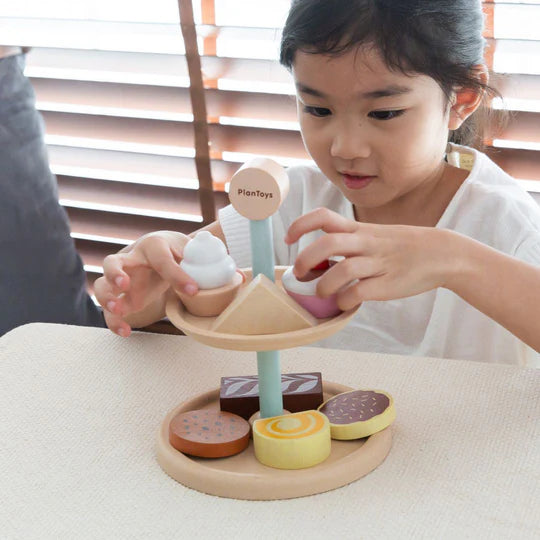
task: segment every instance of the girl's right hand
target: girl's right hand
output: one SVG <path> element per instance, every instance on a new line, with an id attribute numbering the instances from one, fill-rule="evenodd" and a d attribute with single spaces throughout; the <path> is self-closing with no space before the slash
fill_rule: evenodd
<path id="1" fill-rule="evenodd" d="M 103 308 L 106 324 L 110 330 L 123 337 L 130 336 L 131 327 L 142 327 L 161 319 L 165 314 L 165 293 L 170 287 L 194 295 L 199 291 L 194 280 L 181 270 L 179 264 L 182 257 L 184 245 L 191 239 L 184 234 L 170 231 L 160 231 L 145 235 L 116 254 L 107 256 L 103 263 L 104 275 L 96 280 L 94 287 L 96 298 Z"/>

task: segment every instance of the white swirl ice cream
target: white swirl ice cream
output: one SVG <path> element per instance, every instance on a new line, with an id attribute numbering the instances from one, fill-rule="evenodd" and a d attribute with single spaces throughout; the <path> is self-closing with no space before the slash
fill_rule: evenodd
<path id="1" fill-rule="evenodd" d="M 228 255 L 225 245 L 220 239 L 213 235 L 208 231 L 201 231 L 196 234 L 194 238 L 189 241 L 184 248 L 183 259 L 180 264 L 181 269 L 195 280 L 201 290 L 217 288 L 231 283 L 235 275 L 236 269 L 236 264 L 230 255 Z"/>

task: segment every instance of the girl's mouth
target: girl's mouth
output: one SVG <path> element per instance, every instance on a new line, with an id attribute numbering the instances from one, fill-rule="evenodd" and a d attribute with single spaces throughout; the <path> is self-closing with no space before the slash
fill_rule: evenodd
<path id="1" fill-rule="evenodd" d="M 350 189 L 362 189 L 371 183 L 375 176 L 363 176 L 347 174 L 343 173 L 343 181 L 346 187 Z"/>

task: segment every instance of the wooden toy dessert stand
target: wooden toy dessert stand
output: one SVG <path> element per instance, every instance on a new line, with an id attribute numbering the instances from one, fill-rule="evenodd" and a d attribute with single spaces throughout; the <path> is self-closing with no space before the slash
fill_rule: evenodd
<path id="1" fill-rule="evenodd" d="M 335 489 L 358 479 L 370 472 L 383 462 L 391 447 L 392 437 L 390 427 L 365 439 L 346 441 L 333 440 L 331 455 L 326 461 L 314 467 L 297 470 L 279 470 L 262 465 L 255 459 L 252 440 L 246 450 L 232 457 L 217 459 L 198 458 L 182 454 L 169 444 L 169 424 L 173 417 L 182 412 L 208 408 L 219 409 L 219 388 L 199 395 L 175 407 L 164 419 L 159 431 L 157 447 L 157 458 L 160 465 L 167 474 L 184 485 L 205 493 L 232 498 L 254 500 L 286 499 L 310 495 Z M 317 326 L 303 330 L 271 335 L 249 335 L 216 333 L 209 330 L 216 317 L 197 317 L 189 314 L 176 296 L 170 295 L 166 308 L 167 315 L 174 325 L 198 341 L 213 347 L 243 351 L 256 351 L 272 349 L 277 345 L 282 349 L 305 345 L 331 335 L 344 327 L 357 310 L 347 311 L 331 319 L 321 320 Z M 344 385 L 323 381 L 324 399 L 352 389 Z M 285 267 L 276 267 L 276 284 L 284 271 Z M 244 270 L 247 285 L 252 277 L 251 270 Z"/>
<path id="2" fill-rule="evenodd" d="M 383 462 L 390 449 L 392 440 L 391 429 L 387 428 L 364 439 L 345 441 L 332 440 L 330 457 L 319 464 L 305 469 L 291 470 L 277 469 L 263 465 L 255 458 L 252 440 L 246 450 L 232 457 L 212 459 L 189 456 L 178 451 L 169 443 L 169 424 L 177 414 L 200 409 L 219 409 L 219 388 L 207 393 L 196 396 L 172 409 L 162 422 L 157 441 L 157 460 L 167 474 L 184 485 L 205 493 L 231 498 L 254 500 L 288 499 L 324 492 L 343 486 L 364 476 Z M 275 301 L 274 310 L 276 329 L 288 313 L 292 319 L 302 311 L 283 291 L 280 279 L 286 268 L 274 266 L 270 223 L 269 218 L 278 208 L 288 191 L 288 178 L 278 164 L 265 159 L 257 159 L 244 165 L 231 180 L 230 199 L 236 210 L 250 220 L 253 261 L 253 269 L 244 270 L 246 279 L 231 306 L 238 301 L 239 311 L 248 306 L 251 292 L 256 291 L 251 298 L 252 320 L 271 317 L 269 305 Z M 342 329 L 354 315 L 356 309 L 350 310 L 328 319 L 316 319 L 306 312 L 305 322 L 307 326 L 290 331 L 286 330 L 246 334 L 245 324 L 229 326 L 227 332 L 217 331 L 214 327 L 221 328 L 219 317 L 200 317 L 189 313 L 176 295 L 170 294 L 166 306 L 166 314 L 172 323 L 188 335 L 209 346 L 225 349 L 257 352 L 260 409 L 261 417 L 266 418 L 281 415 L 283 411 L 279 362 L 279 350 L 309 344 L 327 337 Z M 352 389 L 342 385 L 323 381 L 324 400 Z"/>

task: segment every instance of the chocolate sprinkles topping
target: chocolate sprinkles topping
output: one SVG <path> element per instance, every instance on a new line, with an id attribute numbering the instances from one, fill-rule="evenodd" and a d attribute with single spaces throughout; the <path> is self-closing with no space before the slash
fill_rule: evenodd
<path id="1" fill-rule="evenodd" d="M 384 412 L 390 406 L 390 399 L 384 394 L 369 390 L 357 390 L 340 394 L 331 399 L 320 408 L 320 412 L 326 415 L 332 424 L 349 424 L 368 420 Z"/>

